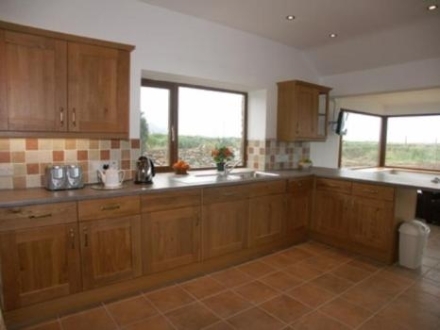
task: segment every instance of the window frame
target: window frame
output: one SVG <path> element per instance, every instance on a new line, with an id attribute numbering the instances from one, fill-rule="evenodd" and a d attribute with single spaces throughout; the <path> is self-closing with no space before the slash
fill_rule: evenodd
<path id="1" fill-rule="evenodd" d="M 248 143 L 247 138 L 248 108 L 248 92 L 212 87 L 203 85 L 196 85 L 192 84 L 142 78 L 141 81 L 141 87 L 152 87 L 168 89 L 170 93 L 169 120 L 168 126 L 169 142 L 168 148 L 170 153 L 169 166 L 158 166 L 155 168 L 157 172 L 169 172 L 173 171 L 172 165 L 179 160 L 178 155 L 179 134 L 178 129 L 178 109 L 179 87 L 183 87 L 203 90 L 208 91 L 224 92 L 228 93 L 239 94 L 244 97 L 243 103 L 243 137 L 242 135 L 243 143 L 243 160 L 242 165 L 236 166 L 238 168 L 247 166 L 247 147 Z M 197 170 L 210 170 L 215 168 L 214 166 L 210 167 L 197 168 Z M 174 135 L 174 140 L 173 142 L 172 135 Z"/>
<path id="2" fill-rule="evenodd" d="M 411 114 L 384 115 L 378 115 L 365 112 L 342 108 L 340 109 L 346 112 L 368 115 L 376 116 L 381 117 L 382 121 L 379 144 L 380 145 L 379 154 L 379 161 L 377 167 L 390 168 L 394 168 L 412 170 L 431 172 L 440 172 L 435 170 L 418 167 L 402 166 L 387 166 L 385 162 L 386 162 L 387 136 L 388 122 L 389 118 L 408 117 L 436 116 L 440 116 L 440 113 L 433 113 Z M 342 134 L 339 138 L 339 147 L 338 164 L 338 168 L 341 168 L 342 157 L 343 139 Z M 373 168 L 376 166 L 365 166 L 365 168 Z"/>

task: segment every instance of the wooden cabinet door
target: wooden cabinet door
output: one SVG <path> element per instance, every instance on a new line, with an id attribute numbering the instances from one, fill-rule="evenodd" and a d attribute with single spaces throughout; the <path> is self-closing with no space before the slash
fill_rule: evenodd
<path id="1" fill-rule="evenodd" d="M 390 249 L 390 245 L 394 240 L 393 236 L 394 226 L 394 214 L 393 210 L 394 206 L 394 202 L 381 200 L 358 197 L 353 197 L 353 208 L 352 217 L 350 223 L 350 238 L 354 243 L 363 245 L 373 249 L 383 250 Z"/>
<path id="2" fill-rule="evenodd" d="M 262 196 L 250 199 L 249 206 L 250 230 L 250 246 L 258 246 L 274 242 L 281 239 L 286 232 L 286 198 L 285 194 L 277 194 L 275 195 Z"/>
<path id="3" fill-rule="evenodd" d="M 312 138 L 312 139 L 317 137 L 318 115 L 318 111 L 319 91 L 315 88 L 310 87 L 306 86 L 297 86 L 297 106 L 296 110 L 297 122 L 297 134 L 299 138 Z"/>
<path id="4" fill-rule="evenodd" d="M 203 257 L 204 259 L 223 255 L 241 250 L 247 247 L 248 219 L 248 199 L 239 199 L 234 201 L 228 201 L 216 203 L 211 203 L 203 206 L 203 239 L 204 243 L 203 250 Z"/>
<path id="5" fill-rule="evenodd" d="M 129 56 L 129 52 L 105 47 L 69 42 L 68 49 L 69 72 L 68 79 L 69 113 L 69 131 L 99 133 L 119 133 L 123 135 L 128 134 Z"/>
<path id="6" fill-rule="evenodd" d="M 141 275 L 141 261 L 140 230 L 140 215 L 120 217 L 94 221 L 80 222 L 80 234 L 83 280 L 84 289 L 89 289 L 105 285 L 114 282 L 133 278 Z"/>
<path id="7" fill-rule="evenodd" d="M 75 293 L 81 290 L 81 279 L 78 238 L 77 231 L 77 223 L 53 225 L 2 232 L 0 236 L 0 250 L 2 266 L 3 310 L 10 310 Z"/>
<path id="8" fill-rule="evenodd" d="M 38 132 L 64 131 L 68 128 L 66 124 L 67 98 L 66 94 L 67 78 L 67 43 L 61 40 L 5 30 L 0 30 L 0 37 L 0 119 L 0 130 Z"/>
<path id="9" fill-rule="evenodd" d="M 336 238 L 345 241 L 348 239 L 348 228 L 349 218 L 351 211 L 351 199 L 350 195 L 339 193 L 332 191 L 325 191 L 317 190 L 315 193 L 315 205 L 313 221 L 312 220 L 311 227 L 312 231 L 331 238 Z"/>
<path id="10" fill-rule="evenodd" d="M 148 273 L 161 271 L 192 263 L 199 261 L 200 257 L 200 249 L 201 223 L 200 206 L 196 207 L 189 207 L 146 213 L 142 215 L 142 238 L 144 272 Z"/>
<path id="11" fill-rule="evenodd" d="M 289 181 L 289 196 L 287 218 L 287 232 L 290 233 L 294 232 L 295 230 L 308 228 L 310 220 L 311 205 L 312 187 L 313 179 L 309 178 L 304 179 L 300 179 Z"/>

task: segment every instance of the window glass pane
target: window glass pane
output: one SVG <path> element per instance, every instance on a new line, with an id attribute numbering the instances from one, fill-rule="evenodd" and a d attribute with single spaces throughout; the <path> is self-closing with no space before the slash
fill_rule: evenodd
<path id="1" fill-rule="evenodd" d="M 380 147 L 381 118 L 377 116 L 368 115 L 348 112 L 345 124 L 346 133 L 342 139 L 342 144 L 341 167 L 353 167 L 374 166 L 378 166 L 379 161 Z"/>
<path id="2" fill-rule="evenodd" d="M 141 132 L 140 137 L 142 154 L 150 156 L 154 161 L 155 165 L 160 166 L 169 166 L 170 153 L 169 146 L 169 124 L 170 90 L 165 88 L 149 87 L 141 87 Z"/>
<path id="3" fill-rule="evenodd" d="M 433 116 L 421 116 L 389 117 L 388 122 L 387 136 L 386 157 L 385 164 L 388 166 L 393 166 L 440 170 L 440 116 L 435 115 Z"/>
<path id="4" fill-rule="evenodd" d="M 178 158 L 184 160 L 189 163 L 192 168 L 214 167 L 214 162 L 211 156 L 212 149 L 217 145 L 221 144 L 232 148 L 235 156 L 234 162 L 243 161 L 244 137 L 244 107 L 245 99 L 243 94 L 184 87 L 179 87 L 178 108 Z"/>

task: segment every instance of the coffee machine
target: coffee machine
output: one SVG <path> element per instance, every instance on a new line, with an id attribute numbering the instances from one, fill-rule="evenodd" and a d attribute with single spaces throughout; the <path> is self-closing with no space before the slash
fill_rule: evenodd
<path id="1" fill-rule="evenodd" d="M 139 184 L 150 184 L 153 182 L 152 179 L 155 175 L 155 169 L 153 161 L 149 158 L 144 156 L 141 156 L 136 163 L 136 170 L 134 183 Z"/>

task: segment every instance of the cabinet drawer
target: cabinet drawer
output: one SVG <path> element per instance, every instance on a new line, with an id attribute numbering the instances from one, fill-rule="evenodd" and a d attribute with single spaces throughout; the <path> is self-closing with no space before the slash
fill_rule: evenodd
<path id="1" fill-rule="evenodd" d="M 319 178 L 317 179 L 316 180 L 316 189 L 319 190 L 331 191 L 350 194 L 352 189 L 352 183 L 348 181 L 331 179 L 325 179 Z"/>
<path id="2" fill-rule="evenodd" d="M 76 222 L 77 220 L 77 205 L 74 201 L 70 203 L 65 203 L 47 204 L 6 208 L 0 208 L 0 231 L 13 230 L 32 227 L 36 227 L 57 224 Z"/>
<path id="3" fill-rule="evenodd" d="M 394 200 L 394 188 L 377 185 L 356 183 L 353 183 L 352 191 L 353 195 L 357 196 L 377 199 L 381 200 L 392 201 Z"/>
<path id="4" fill-rule="evenodd" d="M 96 200 L 92 200 L 82 201 L 78 202 L 78 213 L 80 221 L 88 221 L 101 219 L 108 218 L 114 218 L 118 217 L 131 215 L 135 215 L 140 213 L 140 200 L 139 196 L 127 196 L 125 197 L 119 197 L 102 199 Z"/>
<path id="5" fill-rule="evenodd" d="M 191 190 L 183 190 L 170 192 L 160 193 L 155 193 L 141 196 L 141 208 L 142 212 L 151 212 L 156 211 L 167 210 L 191 206 L 200 206 L 201 202 L 201 189 L 193 189 Z"/>
<path id="6" fill-rule="evenodd" d="M 203 205 L 210 204 L 220 202 L 228 201 L 232 201 L 240 199 L 245 199 L 249 197 L 250 187 L 249 185 L 235 185 L 231 186 L 218 187 L 208 188 L 203 189 Z"/>
<path id="7" fill-rule="evenodd" d="M 313 184 L 313 179 L 311 178 L 301 178 L 297 179 L 289 180 L 288 185 L 288 191 L 291 192 L 304 191 L 309 190 L 312 188 Z"/>
<path id="8" fill-rule="evenodd" d="M 250 197 L 255 197 L 274 194 L 281 194 L 286 192 L 286 181 L 282 180 L 284 181 L 272 181 L 268 182 L 254 183 L 250 185 Z"/>

